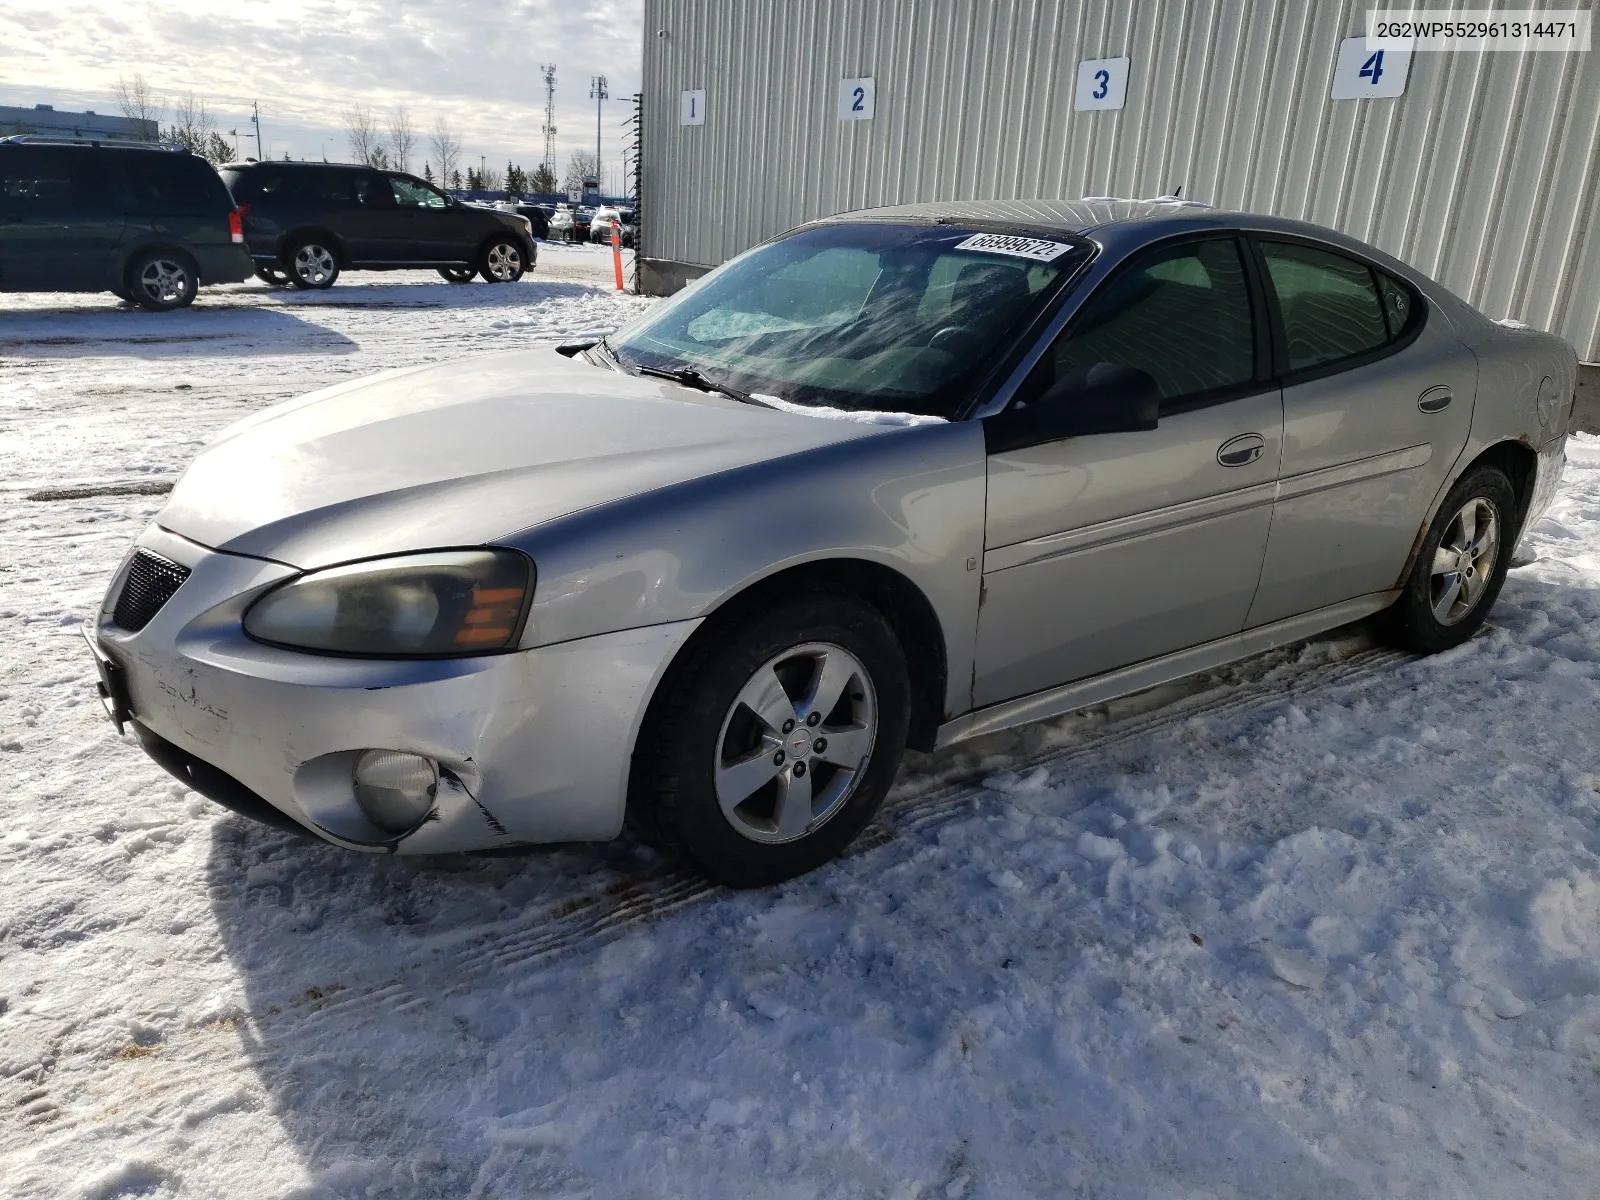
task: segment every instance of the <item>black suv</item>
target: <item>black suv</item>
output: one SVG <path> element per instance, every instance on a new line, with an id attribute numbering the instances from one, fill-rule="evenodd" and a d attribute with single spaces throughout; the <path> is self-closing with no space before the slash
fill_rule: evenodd
<path id="1" fill-rule="evenodd" d="M 248 278 L 253 266 L 244 247 L 239 215 L 215 170 L 206 161 L 181 150 L 142 144 L 82 143 L 23 136 L 0 138 L 0 291 L 108 291 L 148 309 L 163 310 L 191 304 L 200 283 L 236 282 Z"/>
<path id="2" fill-rule="evenodd" d="M 220 172 L 240 210 L 249 249 L 260 277 L 271 283 L 290 282 L 304 288 L 330 288 L 342 269 L 434 268 L 451 282 L 466 282 L 478 273 L 487 282 L 514 282 L 536 261 L 530 222 L 517 214 L 465 205 L 427 183 L 409 175 L 357 166 L 283 162 L 226 164 Z"/>

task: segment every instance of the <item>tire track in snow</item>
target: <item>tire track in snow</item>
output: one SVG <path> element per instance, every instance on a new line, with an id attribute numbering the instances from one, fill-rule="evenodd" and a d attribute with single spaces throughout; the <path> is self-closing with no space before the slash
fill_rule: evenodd
<path id="1" fill-rule="evenodd" d="M 663 868 L 651 873 L 614 879 L 603 888 L 530 913 L 489 936 L 472 939 L 445 952 L 433 950 L 418 954 L 385 982 L 362 987 L 352 985 L 310 1001 L 301 999 L 277 1012 L 241 1017 L 253 1027 L 253 1047 L 229 1062 L 207 1064 L 190 1055 L 178 1056 L 156 1069 L 146 1066 L 121 1098 L 102 1099 L 91 1111 L 37 1113 L 38 1131 L 55 1139 L 106 1114 L 183 1088 L 199 1094 L 246 1070 L 276 1070 L 275 1060 L 288 1051 L 291 1034 L 379 1009 L 394 1014 L 431 1003 L 438 996 L 472 992 L 488 977 L 603 945 L 637 926 L 732 892 L 680 868 Z M 1089 768 L 1135 742 L 1198 718 L 1238 717 L 1306 697 L 1362 683 L 1413 657 L 1401 651 L 1372 647 L 1335 662 L 1310 668 L 1288 683 L 1262 678 L 1180 700 L 1117 722 L 1079 743 L 1047 751 L 1015 764 L 1014 770 Z M 843 856 L 854 859 L 958 817 L 986 792 L 981 780 L 991 772 L 978 769 L 892 799 Z M 44 1100 L 42 1087 L 27 1097 L 33 1106 Z"/>

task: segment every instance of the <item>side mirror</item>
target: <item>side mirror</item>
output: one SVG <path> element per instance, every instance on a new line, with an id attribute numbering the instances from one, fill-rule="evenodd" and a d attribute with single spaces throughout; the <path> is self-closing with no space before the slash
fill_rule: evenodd
<path id="1" fill-rule="evenodd" d="M 1161 398 L 1159 383 L 1144 370 L 1103 362 L 1070 372 L 1034 399 L 985 420 L 986 445 L 990 454 L 1064 438 L 1108 433 L 1149 431 L 1158 428 Z"/>

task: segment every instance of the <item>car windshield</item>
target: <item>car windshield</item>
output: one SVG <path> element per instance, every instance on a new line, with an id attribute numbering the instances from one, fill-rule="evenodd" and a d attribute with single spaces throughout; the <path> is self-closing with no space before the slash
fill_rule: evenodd
<path id="1" fill-rule="evenodd" d="M 1088 259 L 1091 245 L 1074 235 L 1023 236 L 941 225 L 864 223 L 823 225 L 757 248 L 729 262 L 608 343 L 622 365 L 670 371 L 691 369 L 743 391 L 813 406 L 955 417 L 968 397 L 970 386 Z"/>

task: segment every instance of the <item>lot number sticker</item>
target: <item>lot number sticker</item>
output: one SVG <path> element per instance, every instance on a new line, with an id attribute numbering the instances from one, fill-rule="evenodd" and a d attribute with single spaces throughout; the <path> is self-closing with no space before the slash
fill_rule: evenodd
<path id="1" fill-rule="evenodd" d="M 985 233 L 973 235 L 958 243 L 953 249 L 983 252 L 1018 257 L 1040 262 L 1051 262 L 1071 248 L 1069 244 L 1047 240 L 1015 236 Z"/>
<path id="2" fill-rule="evenodd" d="M 873 120 L 875 103 L 874 79 L 870 77 L 860 78 L 847 78 L 840 81 L 838 97 L 838 115 L 840 120 Z"/>
<path id="3" fill-rule="evenodd" d="M 1130 58 L 1123 57 L 1082 61 L 1079 65 L 1074 107 L 1078 110 L 1118 110 L 1124 106 L 1128 81 Z"/>
<path id="4" fill-rule="evenodd" d="M 1340 44 L 1333 78 L 1331 99 L 1346 99 L 1391 98 L 1401 96 L 1405 91 L 1411 57 L 1411 49 L 1369 49 L 1366 37 L 1348 38 Z"/>
<path id="5" fill-rule="evenodd" d="M 680 125 L 703 125 L 705 121 L 706 92 L 702 90 L 686 90 L 681 93 L 680 112 Z"/>

